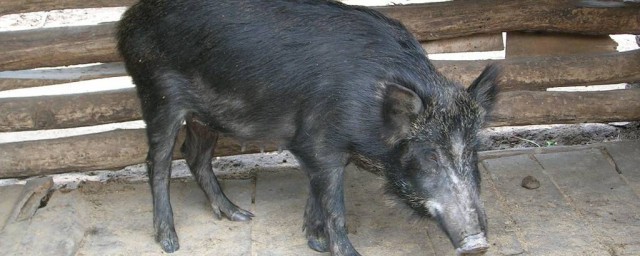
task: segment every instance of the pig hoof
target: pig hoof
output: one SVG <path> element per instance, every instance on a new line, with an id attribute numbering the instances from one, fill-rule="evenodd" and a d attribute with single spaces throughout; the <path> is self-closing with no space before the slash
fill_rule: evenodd
<path id="1" fill-rule="evenodd" d="M 217 219 L 221 219 L 223 214 L 227 219 L 233 221 L 248 221 L 255 217 L 251 212 L 247 211 L 236 206 L 230 203 L 225 207 L 218 207 L 214 204 L 212 204 L 214 215 Z"/>
<path id="2" fill-rule="evenodd" d="M 234 221 L 248 221 L 255 217 L 252 213 L 242 209 L 238 208 L 238 210 L 230 214 L 231 215 L 225 214 L 226 215 L 227 215 L 229 220 Z"/>
<path id="3" fill-rule="evenodd" d="M 157 235 L 156 239 L 166 253 L 172 253 L 178 250 L 179 249 L 179 245 L 178 238 L 175 232 L 165 232 Z"/>
<path id="4" fill-rule="evenodd" d="M 308 240 L 308 246 L 312 249 L 319 252 L 327 252 L 329 251 L 328 247 L 328 243 L 327 239 L 318 237 L 309 237 Z"/>

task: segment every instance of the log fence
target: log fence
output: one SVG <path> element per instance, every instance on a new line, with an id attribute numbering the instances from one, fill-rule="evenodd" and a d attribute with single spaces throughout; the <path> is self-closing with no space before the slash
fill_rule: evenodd
<path id="1" fill-rule="evenodd" d="M 433 61 L 437 68 L 452 79 L 467 86 L 489 62 L 499 62 L 505 69 L 500 82 L 501 92 L 491 117 L 490 126 L 632 121 L 640 121 L 640 89 L 629 89 L 594 92 L 566 92 L 546 91 L 547 88 L 632 82 L 640 81 L 640 49 L 626 52 L 509 58 L 503 60 Z M 503 49 L 501 32 L 521 31 L 558 32 L 583 35 L 640 34 L 640 5 L 621 1 L 537 0 L 477 0 L 395 6 L 375 7 L 380 11 L 403 22 L 423 43 L 428 52 L 457 52 L 499 50 Z M 114 23 L 104 23 L 96 25 L 0 32 L 0 91 L 126 75 L 115 48 Z M 143 129 L 132 129 L 53 139 L 0 144 L 0 178 L 19 177 L 98 169 L 112 169 L 143 162 L 146 151 L 146 137 Z M 77 94 L 15 98 L 0 98 L 0 132 L 8 132 L 71 128 L 135 120 L 141 119 L 139 103 L 133 88 Z M 134 0 L 61 0 L 47 1 L 8 0 L 0 2 L 0 15 L 24 12 L 60 9 L 129 6 Z M 241 153 L 239 145 L 229 138 L 221 138 L 216 151 L 216 155 L 230 155 L 261 151 L 255 146 Z M 276 145 L 265 141 L 267 151 L 277 150 Z M 61 67 L 59 66 L 100 63 L 92 66 Z M 50 69 L 34 69 L 42 67 L 54 67 Z"/>

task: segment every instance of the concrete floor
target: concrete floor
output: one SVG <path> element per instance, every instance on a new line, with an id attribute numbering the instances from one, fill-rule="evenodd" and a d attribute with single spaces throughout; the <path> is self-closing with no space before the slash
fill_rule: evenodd
<path id="1" fill-rule="evenodd" d="M 489 220 L 489 239 L 492 246 L 487 255 L 640 255 L 640 141 L 610 143 L 588 146 L 491 152 L 482 152 L 480 167 L 483 174 L 482 194 Z M 36 210 L 40 198 L 46 195 L 47 184 L 0 187 L 0 225 L 4 226 L 0 234 L 1 255 L 159 255 L 163 252 L 153 240 L 150 192 L 147 184 L 115 181 L 106 183 L 88 182 L 79 189 L 53 191 L 47 205 Z M 257 215 L 252 221 L 241 223 L 215 219 L 203 194 L 193 181 L 182 179 L 171 181 L 171 197 L 181 248 L 175 255 L 322 255 L 307 248 L 302 229 L 302 218 L 307 192 L 307 180 L 300 171 L 290 168 L 278 170 L 259 171 L 249 180 L 223 180 L 225 192 L 232 201 Z M 393 206 L 381 190 L 382 179 L 351 167 L 347 170 L 346 191 L 349 236 L 355 247 L 364 255 L 454 255 L 454 250 L 445 236 L 432 221 L 411 219 L 408 211 Z M 523 188 L 520 181 L 529 174 L 540 181 L 540 187 L 532 190 Z"/>

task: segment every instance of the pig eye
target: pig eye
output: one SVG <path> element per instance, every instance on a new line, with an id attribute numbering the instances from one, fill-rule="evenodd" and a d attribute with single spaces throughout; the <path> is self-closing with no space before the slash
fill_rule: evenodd
<path id="1" fill-rule="evenodd" d="M 430 154 L 429 157 L 430 160 L 434 162 L 438 162 L 438 156 L 435 154 Z"/>

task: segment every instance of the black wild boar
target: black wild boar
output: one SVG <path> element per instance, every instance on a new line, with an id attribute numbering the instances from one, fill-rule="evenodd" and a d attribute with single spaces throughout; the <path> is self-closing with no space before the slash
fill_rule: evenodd
<path id="1" fill-rule="evenodd" d="M 476 153 L 476 134 L 493 103 L 499 67 L 489 66 L 467 90 L 436 72 L 419 43 L 400 23 L 373 10 L 326 0 L 142 0 L 127 11 L 118 27 L 118 49 L 124 58 L 127 71 L 132 77 L 142 104 L 149 145 L 147 164 L 153 198 L 155 237 L 166 253 L 179 249 L 168 192 L 171 154 L 178 131 L 186 120 L 187 137 L 181 149 L 195 178 L 209 199 L 215 214 L 236 221 L 248 221 L 255 215 L 231 203 L 221 190 L 211 167 L 212 154 L 219 134 L 233 137 L 242 142 L 261 140 L 278 141 L 298 158 L 310 181 L 310 193 L 305 210 L 304 225 L 309 246 L 316 251 L 330 251 L 332 255 L 358 255 L 347 237 L 343 196 L 343 173 L 345 165 L 352 161 L 373 169 L 388 180 L 387 190 L 413 209 L 417 215 L 434 218 L 448 235 L 459 254 L 482 253 L 488 249 L 486 219 L 479 195 L 479 176 Z"/>

